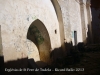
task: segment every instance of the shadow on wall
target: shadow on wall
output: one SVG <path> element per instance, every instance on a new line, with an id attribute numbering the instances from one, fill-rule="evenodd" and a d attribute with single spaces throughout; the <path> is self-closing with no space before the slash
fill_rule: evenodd
<path id="1" fill-rule="evenodd" d="M 49 65 L 46 63 L 42 61 L 39 61 L 35 62 L 34 59 L 30 59 L 26 58 L 15 60 L 9 61 L 4 63 L 4 61 L 3 57 L 0 57 L 0 67 L 1 69 L 0 70 L 2 74 L 3 75 L 34 75 L 32 74 L 39 75 L 48 75 L 43 72 L 42 71 L 40 68 L 42 68 L 49 67 L 50 69 Z M 52 64 L 56 64 L 58 62 L 63 63 L 60 61 L 63 57 L 61 56 L 63 56 L 62 53 L 62 48 L 57 48 L 52 51 L 50 56 L 52 60 Z M 36 69 L 37 69 L 37 71 L 32 71 Z M 38 70 L 39 69 L 39 72 L 37 72 Z"/>
<path id="2" fill-rule="evenodd" d="M 27 71 L 24 71 L 24 69 L 28 67 L 28 58 L 23 58 L 24 59 L 12 60 L 12 61 L 9 61 L 4 63 L 4 67 L 5 67 L 5 75 L 29 75 L 29 73 Z M 23 70 L 23 71 L 22 70 Z"/>
<path id="3" fill-rule="evenodd" d="M 35 63 L 34 59 L 22 58 L 24 59 L 21 59 L 9 61 L 5 63 L 0 64 L 1 66 L 2 64 L 2 69 L 0 69 L 1 72 L 0 73 L 2 75 L 43 75 L 43 73 L 39 71 L 38 72 L 39 66 Z M 2 60 L 1 58 L 0 61 Z M 4 64 L 4 65 L 3 66 L 3 64 Z M 0 68 L 1 68 L 1 67 L 0 66 Z M 36 72 L 36 70 L 37 70 L 37 71 Z"/>
<path id="4" fill-rule="evenodd" d="M 80 61 L 80 55 L 79 51 L 84 51 L 84 45 L 83 43 L 79 43 L 77 46 L 77 47 L 72 46 L 72 43 L 68 44 L 67 42 L 66 44 L 66 48 L 67 48 L 69 49 L 69 53 L 66 52 L 67 56 L 66 54 L 66 57 L 63 57 L 63 51 L 61 47 L 57 48 L 56 48 L 53 50 L 52 51 L 50 55 L 50 57 L 52 60 L 51 59 L 52 64 L 50 65 L 42 61 L 39 61 L 35 62 L 34 59 L 30 59 L 26 58 L 15 60 L 10 61 L 4 63 L 4 62 L 3 59 L 3 57 L 0 58 L 0 66 L 2 67 L 2 71 L 7 70 L 5 71 L 5 75 L 48 75 L 52 72 L 54 71 L 45 72 L 44 73 L 42 69 L 48 68 L 52 70 L 54 70 L 56 68 L 65 68 L 65 64 L 66 65 L 74 64 Z M 12 69 L 20 70 L 20 73 L 19 71 L 15 72 L 16 71 L 7 72 L 10 71 Z M 3 63 L 5 64 L 4 65 L 3 67 Z M 2 73 L 4 72 L 0 72 Z M 69 48 L 68 47 L 69 45 Z"/>
<path id="5" fill-rule="evenodd" d="M 74 68 L 71 66 L 76 65 L 78 65 L 73 67 L 77 68 L 75 67 L 80 67 L 84 68 L 83 66 L 84 66 L 81 62 L 81 65 L 78 63 L 83 59 L 81 58 L 83 54 L 85 49 L 83 48 L 85 48 L 83 43 L 79 43 L 77 46 L 77 50 L 74 46 L 69 46 L 71 47 L 69 55 L 65 56 L 67 57 L 62 57 L 60 53 L 58 53 L 62 51 L 61 48 L 57 48 L 53 50 L 51 54 L 51 58 L 54 59 L 51 65 L 45 64 L 45 63 L 41 61 L 35 62 L 34 59 L 23 58 L 23 59 L 14 60 L 3 63 L 3 57 L 0 57 L 0 75 L 54 75 L 55 68 L 60 69 L 67 68 L 71 68 L 69 67 Z M 85 69 L 87 68 L 87 64 L 90 64 L 91 67 L 91 65 L 92 64 L 88 63 L 90 62 L 92 62 L 93 59 L 89 60 L 87 63 L 88 60 L 87 59 L 83 61 L 82 62 L 86 64 L 85 67 Z M 19 71 L 15 72 L 13 71 L 9 72 L 7 72 L 11 70 L 12 69 L 16 70 L 14 69 L 20 70 L 20 73 Z M 98 72 L 100 72 L 95 70 L 94 72 L 98 75 L 97 71 Z M 90 57 L 85 56 L 87 57 L 86 58 L 90 59 L 91 58 Z M 45 71 L 45 70 L 46 67 L 46 70 L 49 70 L 47 71 Z M 58 52 L 57 54 L 54 52 Z M 90 53 L 94 54 L 93 52 Z M 96 57 L 99 57 L 99 53 L 98 56 Z M 85 73 L 88 74 L 88 73 L 89 72 Z M 99 66 L 99 61 L 98 64 Z M 5 72 L 3 71 L 6 70 Z M 88 71 L 90 72 L 89 69 Z M 61 73 L 63 72 L 58 72 Z M 68 45 L 70 45 L 69 43 Z M 2 69 L 2 73 L 1 71 Z M 83 71 L 85 72 L 87 71 Z M 66 75 L 65 73 L 64 75 Z M 70 75 L 72 75 L 71 73 Z M 99 70 L 99 67 L 98 68 Z"/>
<path id="6" fill-rule="evenodd" d="M 1 70 L 0 75 L 2 72 L 2 75 L 4 75 L 5 72 L 5 75 L 49 75 L 46 73 L 42 72 L 40 68 L 49 68 L 54 69 L 58 67 L 59 68 L 64 68 L 67 63 L 68 65 L 76 63 L 80 61 L 80 55 L 79 51 L 84 51 L 84 45 L 85 47 L 84 43 L 81 42 L 76 45 L 78 46 L 74 46 L 73 47 L 72 42 L 68 43 L 65 43 L 66 51 L 67 52 L 63 52 L 67 55 L 65 57 L 63 53 L 62 47 L 56 48 L 50 52 L 49 56 L 48 53 L 47 54 L 49 58 L 50 56 L 51 64 L 50 66 L 47 62 L 45 64 L 45 60 L 47 61 L 46 59 L 35 62 L 34 59 L 28 59 L 28 57 L 26 58 L 15 60 L 9 61 L 4 63 L 4 59 L 3 58 L 5 57 L 0 57 L 0 72 Z M 14 69 L 20 70 L 20 72 L 16 71 L 18 72 L 11 71 L 13 72 L 7 72 L 11 70 L 6 71 L 4 71 L 8 69 L 12 69 L 16 70 Z M 45 44 L 44 44 L 46 48 L 45 50 L 49 50 L 50 46 L 49 48 L 46 41 Z M 34 70 L 36 69 L 38 70 L 39 68 L 39 72 L 37 71 L 31 71 Z M 43 46 L 42 44 L 41 48 Z M 45 55 L 44 57 L 46 57 Z M 44 39 L 44 36 L 43 37 Z M 44 40 L 45 42 L 45 39 Z M 33 42 L 34 44 L 34 41 Z M 40 50 L 40 47 L 39 48 Z"/>

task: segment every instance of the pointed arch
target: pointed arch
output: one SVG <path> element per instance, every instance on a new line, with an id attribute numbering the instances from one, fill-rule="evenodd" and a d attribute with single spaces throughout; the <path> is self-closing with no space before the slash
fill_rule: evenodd
<path id="1" fill-rule="evenodd" d="M 61 44 L 63 48 L 64 49 L 65 49 L 64 42 L 65 37 L 64 34 L 64 26 L 63 21 L 61 8 L 57 0 L 51 0 L 52 3 L 54 7 L 58 20 L 59 24 L 60 36 Z"/>
<path id="2" fill-rule="evenodd" d="M 34 43 L 38 50 L 41 62 L 42 61 L 48 63 L 50 62 L 50 50 L 51 46 L 50 39 L 48 31 L 43 23 L 38 19 L 36 19 L 30 26 L 28 30 L 27 36 L 27 40 L 28 39 Z"/>

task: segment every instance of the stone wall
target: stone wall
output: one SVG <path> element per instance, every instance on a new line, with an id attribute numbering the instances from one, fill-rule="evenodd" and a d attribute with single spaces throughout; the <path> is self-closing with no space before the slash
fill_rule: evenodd
<path id="1" fill-rule="evenodd" d="M 81 42 L 87 43 L 87 38 L 91 38 L 92 36 L 91 31 L 92 33 L 91 29 L 91 25 L 90 21 L 91 23 L 91 19 L 90 4 L 90 0 L 86 1 L 88 0 L 57 0 L 60 5 L 62 13 L 64 27 L 65 41 L 65 42 L 70 43 L 72 40 L 73 45 L 75 45 L 75 41 L 74 36 L 75 36 L 74 31 L 76 31 L 77 35 L 77 45 L 80 41 Z M 90 35 L 87 34 L 90 32 Z M 87 4 L 88 2 L 88 6 Z"/>
<path id="2" fill-rule="evenodd" d="M 77 43 L 82 42 L 83 42 L 82 37 L 82 32 L 81 19 L 80 9 L 80 5 L 79 1 L 73 0 L 75 1 L 70 0 L 69 3 L 69 8 L 70 8 L 69 12 L 70 18 L 71 32 L 73 45 L 75 45 L 74 34 L 75 36 L 74 31 L 76 31 L 77 37 Z"/>
<path id="3" fill-rule="evenodd" d="M 89 25 L 91 21 L 89 20 L 90 16 L 88 17 L 89 12 L 86 5 L 87 1 L 88 0 L 27 0 L 29 1 L 25 0 L 1 0 L 0 3 L 0 18 L 1 32 L 3 51 L 4 59 L 6 63 L 6 61 L 15 60 L 27 57 L 36 59 L 34 60 L 36 61 L 40 61 L 41 57 L 40 59 L 40 56 L 42 56 L 48 55 L 49 52 L 48 51 L 52 52 L 55 48 L 58 48 L 62 46 L 63 46 L 64 49 L 64 43 L 68 43 L 72 42 L 74 46 L 75 44 L 75 31 L 77 35 L 76 41 L 77 39 L 77 45 L 79 42 L 83 42 L 87 39 L 88 35 L 87 36 L 88 28 L 88 23 Z M 45 40 L 43 41 L 45 41 L 42 46 L 38 46 L 33 42 L 29 40 L 31 39 L 27 39 L 27 35 L 29 28 L 32 24 L 34 24 L 40 32 Z M 39 52 L 39 50 L 44 50 L 44 55 L 42 55 Z M 41 21 L 41 26 L 38 25 L 40 25 L 37 21 L 37 23 L 33 23 L 37 20 Z M 48 41 L 49 39 L 49 43 L 47 44 L 46 44 Z M 30 56 L 30 51 L 32 51 L 31 54 Z M 47 51 L 47 47 L 49 47 L 48 49 Z M 59 57 L 60 55 L 56 56 Z M 45 60 L 45 58 L 42 59 Z M 48 59 L 47 57 L 46 59 Z M 45 31 L 46 30 L 48 31 Z"/>
<path id="4" fill-rule="evenodd" d="M 51 46 L 51 50 L 53 50 L 53 49 L 61 46 L 60 40 L 59 27 L 57 17 L 52 4 L 50 0 L 27 0 L 29 1 L 25 0 L 0 0 L 0 18 L 1 32 L 2 40 L 3 50 L 4 60 L 7 61 L 14 60 L 26 57 L 28 56 L 28 49 L 33 49 L 33 50 L 35 49 L 33 44 L 32 42 L 27 40 L 27 35 L 28 29 L 32 22 L 33 22 L 37 19 L 39 19 L 42 23 L 43 21 L 43 23 L 48 31 L 50 38 Z M 55 29 L 57 32 L 57 34 L 55 34 Z M 36 61 L 38 61 L 37 59 Z M 27 46 L 28 45 L 30 46 Z M 28 48 L 29 47 L 31 48 Z"/>
<path id="5" fill-rule="evenodd" d="M 67 42 L 68 44 L 71 40 L 71 28 L 69 14 L 70 14 L 69 9 L 70 9 L 69 4 L 70 6 L 69 1 L 71 0 L 58 0 L 58 2 L 60 5 L 62 13 L 63 20 L 64 28 L 65 42 L 66 43 Z"/>

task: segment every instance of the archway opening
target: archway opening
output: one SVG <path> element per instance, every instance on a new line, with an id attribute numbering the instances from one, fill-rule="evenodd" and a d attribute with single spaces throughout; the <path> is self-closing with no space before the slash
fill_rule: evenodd
<path id="1" fill-rule="evenodd" d="M 56 13 L 59 24 L 60 36 L 61 44 L 64 51 L 65 49 L 65 47 L 64 42 L 65 42 L 64 39 L 65 41 L 64 28 L 63 20 L 61 8 L 57 0 L 51 0 L 52 3 Z"/>
<path id="2" fill-rule="evenodd" d="M 36 56 L 36 53 L 37 49 L 38 51 L 37 55 L 39 54 L 40 60 L 41 61 L 48 63 L 50 63 L 50 49 L 51 47 L 49 35 L 47 30 L 44 24 L 38 19 L 34 21 L 30 26 L 28 30 L 27 37 L 28 40 L 32 41 L 34 45 L 34 49 L 33 53 L 30 53 L 34 56 L 34 53 Z M 35 58 L 33 59 L 37 58 L 37 56 L 34 57 L 32 57 L 30 58 Z"/>

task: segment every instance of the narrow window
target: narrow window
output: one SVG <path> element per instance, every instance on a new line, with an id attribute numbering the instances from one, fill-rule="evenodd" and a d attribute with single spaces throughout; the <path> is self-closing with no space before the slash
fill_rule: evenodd
<path id="1" fill-rule="evenodd" d="M 55 30 L 55 34 L 57 34 L 57 30 Z"/>
<path id="2" fill-rule="evenodd" d="M 77 31 L 74 31 L 74 41 L 76 47 L 77 44 Z"/>

